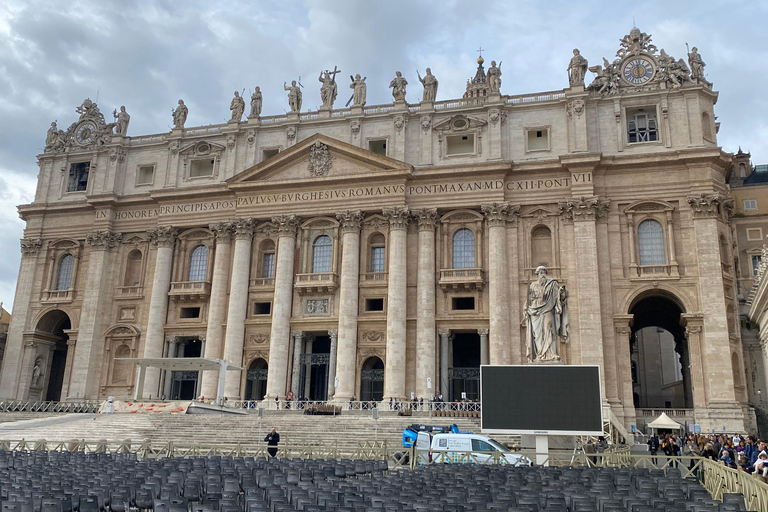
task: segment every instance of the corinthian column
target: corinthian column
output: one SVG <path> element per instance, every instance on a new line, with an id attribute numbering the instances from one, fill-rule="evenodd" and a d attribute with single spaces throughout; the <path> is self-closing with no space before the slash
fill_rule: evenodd
<path id="1" fill-rule="evenodd" d="M 355 387 L 358 307 L 358 292 L 360 257 L 360 228 L 363 217 L 362 211 L 345 211 L 336 215 L 341 224 L 342 240 L 343 246 L 340 285 L 338 336 L 338 346 L 335 352 L 332 343 L 331 365 L 334 372 L 329 372 L 329 398 L 334 383 L 333 379 L 337 374 L 339 378 L 339 386 L 335 390 L 334 399 L 343 400 L 349 400 L 353 396 Z"/>
<path id="2" fill-rule="evenodd" d="M 338 330 L 329 330 L 328 333 L 330 337 L 330 343 L 329 366 L 326 399 L 329 400 L 335 395 L 335 379 L 337 374 L 336 371 L 338 332 Z"/>
<path id="3" fill-rule="evenodd" d="M 293 331 L 290 336 L 294 339 L 293 348 L 293 359 L 291 385 L 290 389 L 296 401 L 303 394 L 300 394 L 300 382 L 301 360 L 303 340 L 303 331 Z"/>
<path id="4" fill-rule="evenodd" d="M 503 365 L 512 363 L 511 350 L 509 312 L 508 309 L 508 291 L 509 287 L 507 261 L 505 257 L 507 247 L 506 238 L 506 225 L 511 211 L 519 211 L 519 207 L 511 207 L 507 202 L 501 203 L 486 204 L 481 206 L 487 222 L 489 235 L 489 301 L 490 305 L 489 318 L 488 361 L 491 365 Z"/>
<path id="5" fill-rule="evenodd" d="M 206 331 L 206 338 L 204 358 L 221 359 L 223 355 L 222 351 L 224 335 L 223 325 L 226 317 L 227 299 L 227 291 L 229 280 L 233 230 L 233 223 L 210 224 L 209 229 L 215 233 L 216 241 L 214 260 L 214 264 L 208 313 L 208 321 Z M 211 397 L 216 396 L 218 384 L 218 371 L 202 372 L 201 395 L 205 397 Z"/>
<path id="6" fill-rule="evenodd" d="M 435 364 L 436 356 L 435 315 L 435 222 L 437 218 L 437 209 L 414 210 L 413 214 L 418 223 L 419 248 L 418 253 L 417 308 L 416 374 L 416 396 L 427 398 L 439 387 L 435 381 L 436 373 Z M 431 390 L 427 384 L 427 378 L 433 382 Z"/>
<path id="7" fill-rule="evenodd" d="M 390 227 L 389 240 L 389 256 L 387 329 L 386 361 L 384 391 L 384 400 L 405 398 L 405 368 L 406 334 L 406 249 L 407 230 L 410 216 L 409 208 L 405 207 L 384 208 L 383 214 L 388 218 Z"/>
<path id="8" fill-rule="evenodd" d="M 298 221 L 294 215 L 282 215 L 272 219 L 278 230 L 278 239 L 274 297 L 272 311 L 272 321 L 270 338 L 269 367 L 267 386 L 267 395 L 272 398 L 276 396 L 285 397 L 290 339 L 290 323 L 293 289 L 295 242 Z"/>
<path id="9" fill-rule="evenodd" d="M 149 231 L 150 242 L 156 249 L 156 258 L 147 324 L 147 331 L 144 346 L 143 358 L 161 358 L 163 353 L 164 331 L 168 305 L 168 294 L 171 278 L 173 251 L 177 238 L 178 230 L 170 226 L 155 228 Z M 147 367 L 141 397 L 159 396 L 160 369 Z"/>
<path id="10" fill-rule="evenodd" d="M 0 397 L 17 398 L 26 398 L 26 396 L 18 396 L 18 377 L 22 369 L 22 358 L 24 351 L 22 336 L 31 314 L 30 305 L 33 293 L 33 285 L 36 277 L 38 254 L 42 244 L 42 239 L 23 238 L 20 243 L 22 255 L 14 300 L 13 313 L 9 327 L 2 369 L 0 373 Z"/>
<path id="11" fill-rule="evenodd" d="M 74 361 L 74 367 L 82 369 L 92 369 L 98 367 L 103 355 L 103 343 L 101 339 L 103 317 L 102 312 L 102 307 L 105 301 L 104 295 L 107 278 L 109 250 L 114 248 L 122 239 L 122 234 L 106 231 L 95 231 L 87 234 L 86 243 L 90 248 L 89 262 L 79 325 L 78 341 L 75 352 Z M 81 396 L 87 398 L 97 398 L 99 391 L 98 372 L 90 371 L 78 371 L 72 375 L 68 391 L 71 396 Z"/>
<path id="12" fill-rule="evenodd" d="M 233 222 L 233 228 L 235 235 L 234 257 L 232 267 L 232 275 L 228 308 L 224 350 L 224 359 L 231 363 L 238 366 L 242 364 L 242 359 L 244 339 L 244 325 L 247 308 L 252 239 L 254 230 L 254 221 L 250 219 L 241 219 Z M 241 373 L 237 371 L 228 371 L 225 380 L 225 397 L 239 399 L 240 391 Z"/>

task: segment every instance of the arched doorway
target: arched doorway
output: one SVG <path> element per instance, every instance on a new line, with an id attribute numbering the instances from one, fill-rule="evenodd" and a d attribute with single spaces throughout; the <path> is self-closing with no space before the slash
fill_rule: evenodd
<path id="1" fill-rule="evenodd" d="M 630 347 L 633 395 L 636 408 L 692 408 L 693 406 L 688 344 L 680 319 L 683 310 L 675 299 L 661 295 L 652 295 L 638 300 L 629 311 L 634 317 Z"/>
<path id="2" fill-rule="evenodd" d="M 451 347 L 452 361 L 448 371 L 448 377 L 449 383 L 447 400 L 451 402 L 465 400 L 479 400 L 480 367 L 481 357 L 480 335 L 476 332 L 453 332 L 453 341 Z"/>
<path id="3" fill-rule="evenodd" d="M 331 343 L 330 336 L 326 335 L 316 335 L 311 337 L 306 341 L 307 349 L 301 357 L 300 392 L 300 398 L 304 398 L 311 401 L 324 401 L 328 399 L 328 373 L 330 357 L 330 349 Z"/>
<path id="4" fill-rule="evenodd" d="M 360 395 L 360 400 L 366 402 L 375 401 L 377 402 L 383 400 L 384 378 L 384 365 L 382 361 L 379 357 L 374 356 L 366 359 L 362 366 L 361 372 Z"/>
<path id="5" fill-rule="evenodd" d="M 61 401 L 67 360 L 68 344 L 69 335 L 65 332 L 71 329 L 71 322 L 69 316 L 61 310 L 53 310 L 48 312 L 39 320 L 34 333 L 34 344 L 30 349 L 35 351 L 33 357 L 29 357 L 32 364 L 31 376 L 29 384 L 29 398 L 50 401 Z"/>
<path id="6" fill-rule="evenodd" d="M 249 366 L 247 371 L 245 392 L 244 396 L 246 400 L 262 400 L 266 394 L 268 370 L 268 365 L 266 360 L 262 358 L 257 358 L 252 361 Z"/>

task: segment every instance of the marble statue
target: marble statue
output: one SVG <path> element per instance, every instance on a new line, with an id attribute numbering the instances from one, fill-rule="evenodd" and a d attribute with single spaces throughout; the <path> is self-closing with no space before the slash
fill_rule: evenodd
<path id="1" fill-rule="evenodd" d="M 693 47 L 688 55 L 688 63 L 690 67 L 691 74 L 690 78 L 695 81 L 697 81 L 704 78 L 703 72 L 706 64 L 703 61 L 698 51 L 697 47 Z"/>
<path id="2" fill-rule="evenodd" d="M 350 77 L 353 80 L 349 87 L 353 89 L 352 106 L 363 106 L 366 104 L 367 86 L 365 82 L 365 78 L 361 78 L 360 74 L 356 74 L 354 78 Z"/>
<path id="3" fill-rule="evenodd" d="M 497 68 L 496 62 L 492 60 L 491 65 L 486 74 L 490 89 L 491 92 L 500 92 L 501 82 L 501 74 L 502 76 L 501 67 L 501 61 Z"/>
<path id="4" fill-rule="evenodd" d="M 408 83 L 406 79 L 402 75 L 400 71 L 396 71 L 396 76 L 391 82 L 389 86 L 392 90 L 392 94 L 396 102 L 397 101 L 404 101 L 406 94 L 406 87 Z"/>
<path id="5" fill-rule="evenodd" d="M 262 94 L 259 86 L 256 86 L 254 92 L 251 97 L 251 101 L 250 108 L 251 106 L 251 111 L 248 117 L 250 118 L 259 117 L 261 113 L 262 109 Z"/>
<path id="6" fill-rule="evenodd" d="M 602 95 L 605 93 L 614 93 L 618 91 L 619 78 L 616 69 L 616 64 L 608 62 L 607 59 L 603 58 L 603 66 L 598 65 L 587 68 L 597 75 L 588 87 L 588 89 L 596 91 L 598 94 Z"/>
<path id="7" fill-rule="evenodd" d="M 588 62 L 580 53 L 579 49 L 573 49 L 573 56 L 568 67 L 570 86 L 579 85 L 584 85 L 585 75 L 588 68 Z"/>
<path id="8" fill-rule="evenodd" d="M 130 119 L 130 115 L 126 111 L 125 106 L 121 106 L 119 112 L 113 112 L 113 116 L 116 120 L 115 127 L 115 134 L 118 135 L 124 136 L 127 134 L 127 130 L 129 123 Z"/>
<path id="9" fill-rule="evenodd" d="M 240 122 L 244 113 L 245 109 L 245 101 L 236 90 L 234 96 L 232 100 L 230 105 L 230 109 L 232 112 L 232 116 L 229 122 Z"/>
<path id="10" fill-rule="evenodd" d="M 336 74 L 340 71 L 335 68 L 333 72 L 326 70 L 321 72 L 318 79 L 322 84 L 320 92 L 321 94 L 322 107 L 328 109 L 332 109 L 332 108 L 337 96 L 337 84 L 335 78 Z"/>
<path id="11" fill-rule="evenodd" d="M 48 129 L 46 137 L 46 149 L 53 148 L 56 144 L 58 140 L 58 131 L 57 124 L 55 121 L 51 123 L 51 127 Z"/>
<path id="12" fill-rule="evenodd" d="M 35 363 L 32 374 L 32 378 L 31 387 L 35 387 L 38 388 L 42 386 L 42 382 L 43 372 L 41 367 L 42 363 L 41 357 L 36 357 Z"/>
<path id="13" fill-rule="evenodd" d="M 430 68 L 426 68 L 426 75 L 422 78 L 417 69 L 417 75 L 419 80 L 423 86 L 423 102 L 435 102 L 438 86 L 438 81 L 434 75 L 432 75 Z"/>
<path id="14" fill-rule="evenodd" d="M 188 115 L 188 107 L 184 103 L 182 99 L 178 100 L 178 104 L 177 108 L 173 111 L 173 115 L 174 129 L 183 129 Z"/>
<path id="15" fill-rule="evenodd" d="M 559 338 L 563 338 L 567 343 L 569 336 L 569 317 L 567 303 L 568 293 L 565 286 L 561 287 L 557 280 L 547 277 L 547 270 L 545 266 L 540 266 L 535 270 L 538 277 L 530 286 L 524 314 L 527 326 L 526 333 L 526 351 L 529 362 L 561 362 L 559 351 Z"/>
<path id="16" fill-rule="evenodd" d="M 288 95 L 288 99 L 289 105 L 291 112 L 298 112 L 301 110 L 302 100 L 302 93 L 299 86 L 297 86 L 297 83 L 294 79 L 290 88 L 284 81 L 284 90 L 289 91 Z"/>

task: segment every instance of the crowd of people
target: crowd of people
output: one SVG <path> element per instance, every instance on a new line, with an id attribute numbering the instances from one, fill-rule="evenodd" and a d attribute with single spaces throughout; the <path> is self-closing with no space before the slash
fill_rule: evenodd
<path id="1" fill-rule="evenodd" d="M 690 433 L 683 437 L 673 433 L 650 436 L 647 444 L 652 458 L 652 462 L 657 463 L 659 451 L 665 456 L 672 457 L 701 457 L 714 460 L 726 466 L 753 474 L 768 482 L 768 442 L 760 440 L 753 436 L 742 436 L 738 434 L 731 436 L 724 434 L 711 434 L 707 435 Z M 695 466 L 695 459 L 690 459 L 690 468 Z"/>

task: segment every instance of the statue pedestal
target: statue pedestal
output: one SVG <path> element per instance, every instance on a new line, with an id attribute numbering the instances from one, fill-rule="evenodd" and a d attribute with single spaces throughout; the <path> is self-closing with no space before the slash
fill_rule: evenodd
<path id="1" fill-rule="evenodd" d="M 251 117 L 249 116 L 247 121 L 247 125 L 250 126 L 260 126 L 260 118 L 259 116 L 255 116 Z"/>
<path id="2" fill-rule="evenodd" d="M 297 111 L 292 111 L 287 114 L 287 120 L 290 122 L 298 122 L 299 120 L 299 112 Z"/>
<path id="3" fill-rule="evenodd" d="M 487 97 L 486 103 L 502 103 L 502 97 L 499 91 L 495 92 L 491 92 Z"/>
<path id="4" fill-rule="evenodd" d="M 565 364 L 562 359 L 559 359 L 555 360 L 537 360 L 529 362 L 528 364 L 535 365 L 563 365 Z"/>
<path id="5" fill-rule="evenodd" d="M 170 133 L 170 137 L 173 138 L 182 138 L 184 134 L 184 129 L 182 128 L 173 128 Z"/>
<path id="6" fill-rule="evenodd" d="M 583 93 L 585 88 L 583 84 L 579 85 L 573 85 L 568 89 L 566 90 L 566 94 L 571 93 Z"/>
<path id="7" fill-rule="evenodd" d="M 429 101 L 422 101 L 420 104 L 420 111 L 432 111 L 434 110 L 434 106 L 433 102 Z"/>
<path id="8" fill-rule="evenodd" d="M 354 116 L 362 115 L 364 114 L 363 107 L 362 105 L 353 105 L 350 110 L 351 115 Z"/>
<path id="9" fill-rule="evenodd" d="M 117 135 L 112 135 L 111 139 L 111 143 L 114 144 L 122 144 L 125 137 L 123 135 L 115 134 Z"/>
<path id="10" fill-rule="evenodd" d="M 324 106 L 319 108 L 318 114 L 319 118 L 330 118 L 331 116 L 331 111 L 332 111 L 331 107 L 326 107 Z"/>
<path id="11" fill-rule="evenodd" d="M 393 105 L 394 107 L 394 111 L 399 112 L 408 111 L 409 107 L 407 103 L 403 100 L 396 100 Z"/>

